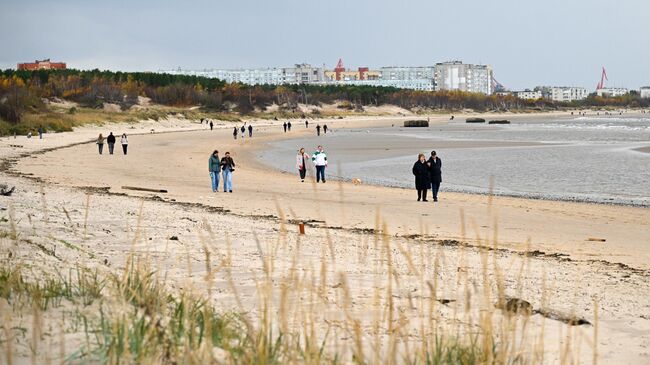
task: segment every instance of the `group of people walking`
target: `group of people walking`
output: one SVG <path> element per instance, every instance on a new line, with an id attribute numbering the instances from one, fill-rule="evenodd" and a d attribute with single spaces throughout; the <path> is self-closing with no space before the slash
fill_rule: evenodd
<path id="1" fill-rule="evenodd" d="M 319 145 L 316 151 L 311 155 L 311 160 L 315 167 L 316 171 L 316 182 L 326 183 L 325 174 L 325 170 L 328 164 L 327 158 L 327 154 L 325 153 L 322 145 Z M 298 170 L 301 181 L 303 182 L 306 176 L 307 166 L 307 161 L 309 161 L 310 157 L 305 151 L 303 146 L 298 152 L 296 159 L 296 166 Z"/>
<path id="2" fill-rule="evenodd" d="M 235 169 L 235 163 L 229 152 L 226 152 L 224 157 L 220 159 L 218 150 L 214 150 L 209 159 L 209 171 L 211 179 L 212 189 L 213 193 L 218 191 L 221 174 L 223 178 L 223 191 L 232 193 L 232 176 Z"/>
<path id="3" fill-rule="evenodd" d="M 246 129 L 248 132 L 249 138 L 252 138 L 253 132 L 253 126 L 249 124 L 247 129 L 244 124 L 239 129 L 236 127 L 234 127 L 233 132 L 233 136 L 235 140 L 236 140 L 239 133 L 241 130 L 241 138 L 243 139 L 245 136 Z"/>
<path id="4" fill-rule="evenodd" d="M 111 131 L 107 137 L 105 137 L 100 133 L 96 141 L 98 148 L 99 155 L 103 154 L 103 148 L 105 142 L 108 146 L 109 154 L 113 155 L 114 151 L 114 147 L 116 143 L 116 138 Z M 127 155 L 128 144 L 128 140 L 127 136 L 124 132 L 120 139 L 120 143 L 122 147 L 123 153 L 125 155 Z"/>
<path id="5" fill-rule="evenodd" d="M 422 201 L 427 202 L 427 191 L 431 188 L 434 202 L 438 202 L 438 192 L 442 181 L 441 174 L 441 170 L 442 164 L 441 159 L 437 156 L 436 151 L 432 151 L 429 159 L 427 160 L 424 154 L 420 153 L 417 160 L 413 166 L 412 172 L 415 177 L 415 184 L 418 194 L 418 201 Z"/>

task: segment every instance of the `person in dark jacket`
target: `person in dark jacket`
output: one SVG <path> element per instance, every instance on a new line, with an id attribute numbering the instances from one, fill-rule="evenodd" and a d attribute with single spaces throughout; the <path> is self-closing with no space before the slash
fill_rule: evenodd
<path id="1" fill-rule="evenodd" d="M 116 138 L 111 131 L 109 135 L 106 139 L 106 141 L 108 145 L 109 150 L 109 154 L 111 154 L 112 155 L 114 151 L 114 146 L 116 142 Z"/>
<path id="2" fill-rule="evenodd" d="M 283 124 L 283 128 L 285 133 L 287 132 L 287 128 L 288 126 L 287 122 L 284 122 Z"/>
<path id="3" fill-rule="evenodd" d="M 432 151 L 431 156 L 427 162 L 429 169 L 431 182 L 431 186 L 433 198 L 433 201 L 436 202 L 438 201 L 438 192 L 442 181 L 441 174 L 441 168 L 442 164 L 441 159 L 437 156 L 436 151 Z"/>
<path id="4" fill-rule="evenodd" d="M 426 161 L 424 154 L 419 154 L 418 159 L 413 166 L 412 171 L 415 178 L 415 185 L 418 192 L 418 201 L 422 201 L 427 202 L 427 192 L 431 185 L 430 178 L 429 168 Z"/>
<path id="5" fill-rule="evenodd" d="M 317 132 L 317 135 L 320 136 L 321 127 L 320 124 L 317 124 L 316 128 Z"/>
<path id="6" fill-rule="evenodd" d="M 211 130 L 213 130 L 214 124 L 211 120 L 209 123 L 210 129 Z"/>
<path id="7" fill-rule="evenodd" d="M 232 193 L 232 174 L 235 170 L 235 164 L 229 152 L 226 152 L 224 157 L 221 160 L 221 164 L 224 183 L 223 184 L 224 188 L 224 192 L 228 192 Z"/>
<path id="8" fill-rule="evenodd" d="M 288 131 L 292 131 L 291 130 L 292 125 L 290 121 L 287 122 L 287 127 Z"/>
<path id="9" fill-rule="evenodd" d="M 209 159 L 209 172 L 211 179 L 212 192 L 217 192 L 220 178 L 221 164 L 221 160 L 219 159 L 218 150 L 214 150 L 212 154 Z"/>
<path id="10" fill-rule="evenodd" d="M 237 139 L 238 129 L 237 127 L 234 127 L 233 134 L 233 136 L 235 140 Z"/>
<path id="11" fill-rule="evenodd" d="M 250 123 L 248 126 L 249 138 L 251 138 L 252 137 L 253 129 L 252 125 Z"/>

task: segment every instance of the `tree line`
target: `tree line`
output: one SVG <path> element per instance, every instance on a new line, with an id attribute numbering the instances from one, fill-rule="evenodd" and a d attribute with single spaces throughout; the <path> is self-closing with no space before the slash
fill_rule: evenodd
<path id="1" fill-rule="evenodd" d="M 489 95 L 456 91 L 420 91 L 362 85 L 246 85 L 238 83 L 227 83 L 219 79 L 197 76 L 142 72 L 120 72 L 93 70 L 48 70 L 30 71 L 9 69 L 0 72 L 0 118 L 11 123 L 19 123 L 24 112 L 44 108 L 43 99 L 58 98 L 76 102 L 85 107 L 100 108 L 106 103 L 119 104 L 124 111 L 137 103 L 140 96 L 151 98 L 152 102 L 168 106 L 199 106 L 208 111 L 233 111 L 244 115 L 256 111 L 263 111 L 271 105 L 277 105 L 283 110 L 296 110 L 298 104 L 320 105 L 341 102 L 343 108 L 362 110 L 364 106 L 395 105 L 409 110 L 424 109 L 498 111 L 533 109 L 552 109 L 564 107 L 649 107 L 650 100 L 641 98 L 634 93 L 614 98 L 602 98 L 593 95 L 583 101 L 568 103 L 559 103 L 546 100 L 523 100 L 510 95 Z"/>

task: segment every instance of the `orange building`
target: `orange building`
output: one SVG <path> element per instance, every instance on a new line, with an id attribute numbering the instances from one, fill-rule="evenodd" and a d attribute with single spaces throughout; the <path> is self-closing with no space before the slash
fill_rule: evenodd
<path id="1" fill-rule="evenodd" d="M 32 63 L 21 63 L 17 64 L 17 70 L 28 70 L 30 71 L 37 70 L 66 69 L 67 68 L 66 63 L 60 62 L 51 62 L 49 58 L 41 61 L 37 60 Z"/>

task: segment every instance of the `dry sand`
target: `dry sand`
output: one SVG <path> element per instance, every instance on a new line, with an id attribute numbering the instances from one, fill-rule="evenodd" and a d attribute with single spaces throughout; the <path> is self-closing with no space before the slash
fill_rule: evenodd
<path id="1" fill-rule="evenodd" d="M 216 257 L 224 257 L 229 242 L 232 248 L 232 265 L 236 283 L 244 300 L 244 309 L 255 313 L 255 278 L 260 276 L 260 252 L 255 242 L 256 236 L 277 261 L 277 277 L 286 274 L 295 251 L 301 252 L 300 269 L 307 273 L 328 257 L 327 303 L 336 303 L 339 273 L 346 273 L 353 289 L 353 310 L 362 320 L 364 332 L 371 337 L 373 305 L 372 290 L 383 276 L 374 263 L 382 257 L 369 232 L 385 221 L 395 246 L 414 251 L 417 267 L 429 278 L 437 276 L 443 283 L 439 298 L 458 298 L 464 295 L 457 284 L 464 272 L 475 292 L 480 292 L 481 260 L 485 252 L 476 246 L 496 237 L 504 250 L 490 252 L 504 272 L 507 294 L 529 300 L 536 308 L 546 306 L 594 321 L 594 300 L 599 305 L 599 331 L 597 349 L 602 363 L 647 363 L 650 359 L 650 244 L 650 210 L 639 208 L 445 193 L 439 205 L 416 203 L 410 190 L 330 182 L 326 184 L 302 183 L 292 174 L 280 174 L 257 164 L 252 157 L 266 142 L 285 137 L 277 121 L 274 126 L 257 125 L 253 139 L 233 140 L 229 126 L 211 132 L 202 126 L 184 121 L 135 125 L 131 133 L 146 132 L 154 125 L 157 131 L 182 131 L 186 132 L 130 135 L 129 155 L 98 155 L 94 143 L 76 145 L 112 128 L 120 133 L 124 125 L 85 129 L 69 133 L 46 136 L 45 140 L 0 139 L 0 156 L 7 161 L 18 158 L 11 174 L 1 173 L 2 180 L 19 187 L 14 196 L 0 200 L 3 216 L 11 214 L 22 240 L 57 249 L 54 257 L 25 244 L 12 248 L 22 260 L 49 267 L 64 267 L 80 262 L 110 268 L 122 266 L 129 250 L 149 254 L 169 276 L 170 285 L 200 285 L 205 274 L 203 240 L 212 236 Z M 576 352 L 585 363 L 591 359 L 593 326 L 569 327 L 561 323 L 532 316 L 532 328 L 545 327 L 545 362 L 556 363 L 568 333 L 574 334 L 573 342 L 583 344 Z M 237 163 L 233 194 L 210 192 L 207 161 L 211 149 L 231 150 Z M 395 269 L 403 286 L 395 296 L 404 306 L 414 292 L 423 293 L 424 284 L 409 268 L 409 261 L 396 250 Z M 358 118 L 354 120 L 326 121 L 338 127 L 396 123 L 396 118 Z M 225 308 L 238 308 L 223 279 L 219 279 L 214 298 Z M 312 221 L 299 243 L 295 223 L 284 226 L 278 218 L 283 212 L 286 219 Z M 325 323 L 337 323 L 342 315 L 335 305 L 320 304 Z M 120 189 L 124 185 L 168 189 L 168 194 L 139 193 Z M 456 310 L 441 305 L 440 316 L 450 318 Z M 72 250 L 61 244 L 61 239 L 83 248 L 84 252 Z M 68 145 L 74 145 L 37 155 L 31 152 Z M 440 240 L 464 240 L 472 245 L 464 250 L 456 242 Z M 441 271 L 434 272 L 433 256 L 442 261 Z M 296 123 L 292 134 L 303 133 L 304 125 Z M 587 241 L 589 237 L 606 238 L 606 242 Z M 417 320 L 417 312 L 405 312 L 407 317 Z M 84 214 L 87 201 L 91 212 L 86 220 Z M 166 240 L 173 235 L 180 237 L 178 241 Z M 532 252 L 523 256 L 513 251 Z M 1 228 L 8 229 L 8 223 L 0 223 Z M 3 248 L 11 244 L 3 238 Z M 346 341 L 341 328 L 340 341 Z"/>

